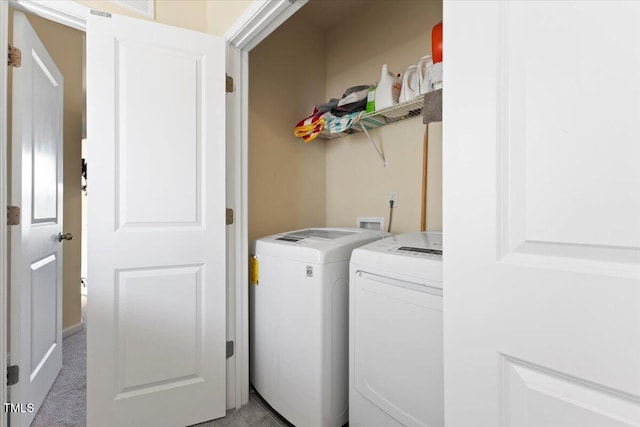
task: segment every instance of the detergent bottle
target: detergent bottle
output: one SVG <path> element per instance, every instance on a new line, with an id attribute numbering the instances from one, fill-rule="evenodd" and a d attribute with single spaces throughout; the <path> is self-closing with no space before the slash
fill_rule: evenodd
<path id="1" fill-rule="evenodd" d="M 442 62 L 443 58 L 443 26 L 442 21 L 433 27 L 432 32 L 432 47 L 433 63 L 436 64 Z"/>
<path id="2" fill-rule="evenodd" d="M 419 86 L 419 93 L 422 94 L 429 92 L 433 89 L 431 82 L 431 69 L 433 65 L 433 61 L 431 55 L 426 55 L 421 58 L 417 65 L 418 76 Z"/>
<path id="3" fill-rule="evenodd" d="M 401 80 L 389 71 L 387 64 L 383 64 L 381 72 L 381 77 L 375 92 L 375 107 L 376 111 L 392 106 L 398 103 L 401 87 Z"/>
<path id="4" fill-rule="evenodd" d="M 366 113 L 371 113 L 375 111 L 375 96 L 376 88 L 377 87 L 373 86 L 369 89 L 367 96 L 366 109 Z"/>
<path id="5" fill-rule="evenodd" d="M 412 65 L 408 67 L 403 76 L 402 85 L 399 101 L 400 103 L 407 102 L 412 100 L 419 95 L 419 82 L 417 69 L 417 65 Z"/>

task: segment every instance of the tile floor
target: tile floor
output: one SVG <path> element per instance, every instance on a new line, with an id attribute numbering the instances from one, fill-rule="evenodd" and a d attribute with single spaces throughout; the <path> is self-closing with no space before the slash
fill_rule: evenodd
<path id="1" fill-rule="evenodd" d="M 190 427 L 278 427 L 290 427 L 294 425 L 289 423 L 269 406 L 255 390 L 251 387 L 248 404 L 237 410 L 229 410 L 224 418 L 219 419 L 195 425 Z"/>

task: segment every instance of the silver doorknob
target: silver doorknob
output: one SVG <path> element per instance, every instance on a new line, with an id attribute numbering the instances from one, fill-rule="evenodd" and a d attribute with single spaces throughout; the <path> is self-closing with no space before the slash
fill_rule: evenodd
<path id="1" fill-rule="evenodd" d="M 58 236 L 58 241 L 61 242 L 64 240 L 72 240 L 74 236 L 73 235 L 72 233 L 59 233 Z"/>

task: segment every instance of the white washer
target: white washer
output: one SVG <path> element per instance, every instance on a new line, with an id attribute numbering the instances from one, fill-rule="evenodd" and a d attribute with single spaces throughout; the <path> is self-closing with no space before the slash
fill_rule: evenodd
<path id="1" fill-rule="evenodd" d="M 250 308 L 251 312 L 250 331 L 250 378 L 254 387 L 271 406 L 292 423 L 298 426 L 342 426 L 348 419 L 348 298 L 349 260 L 353 249 L 390 235 L 384 232 L 352 228 L 313 228 L 265 237 L 256 241 L 254 253 L 258 264 L 258 285 L 250 285 Z"/>
<path id="2" fill-rule="evenodd" d="M 350 281 L 349 412 L 349 427 L 365 426 L 369 427 L 416 426 L 443 427 L 444 422 L 442 299 L 442 233 L 416 232 L 383 239 L 354 250 L 350 266 Z"/>

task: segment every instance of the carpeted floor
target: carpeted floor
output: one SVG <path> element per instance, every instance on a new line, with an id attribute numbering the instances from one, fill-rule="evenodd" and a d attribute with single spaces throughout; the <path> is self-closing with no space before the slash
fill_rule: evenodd
<path id="1" fill-rule="evenodd" d="M 33 422 L 30 427 L 86 427 L 86 328 L 81 331 L 68 337 L 63 340 L 63 366 L 61 371 L 44 401 Z"/>

